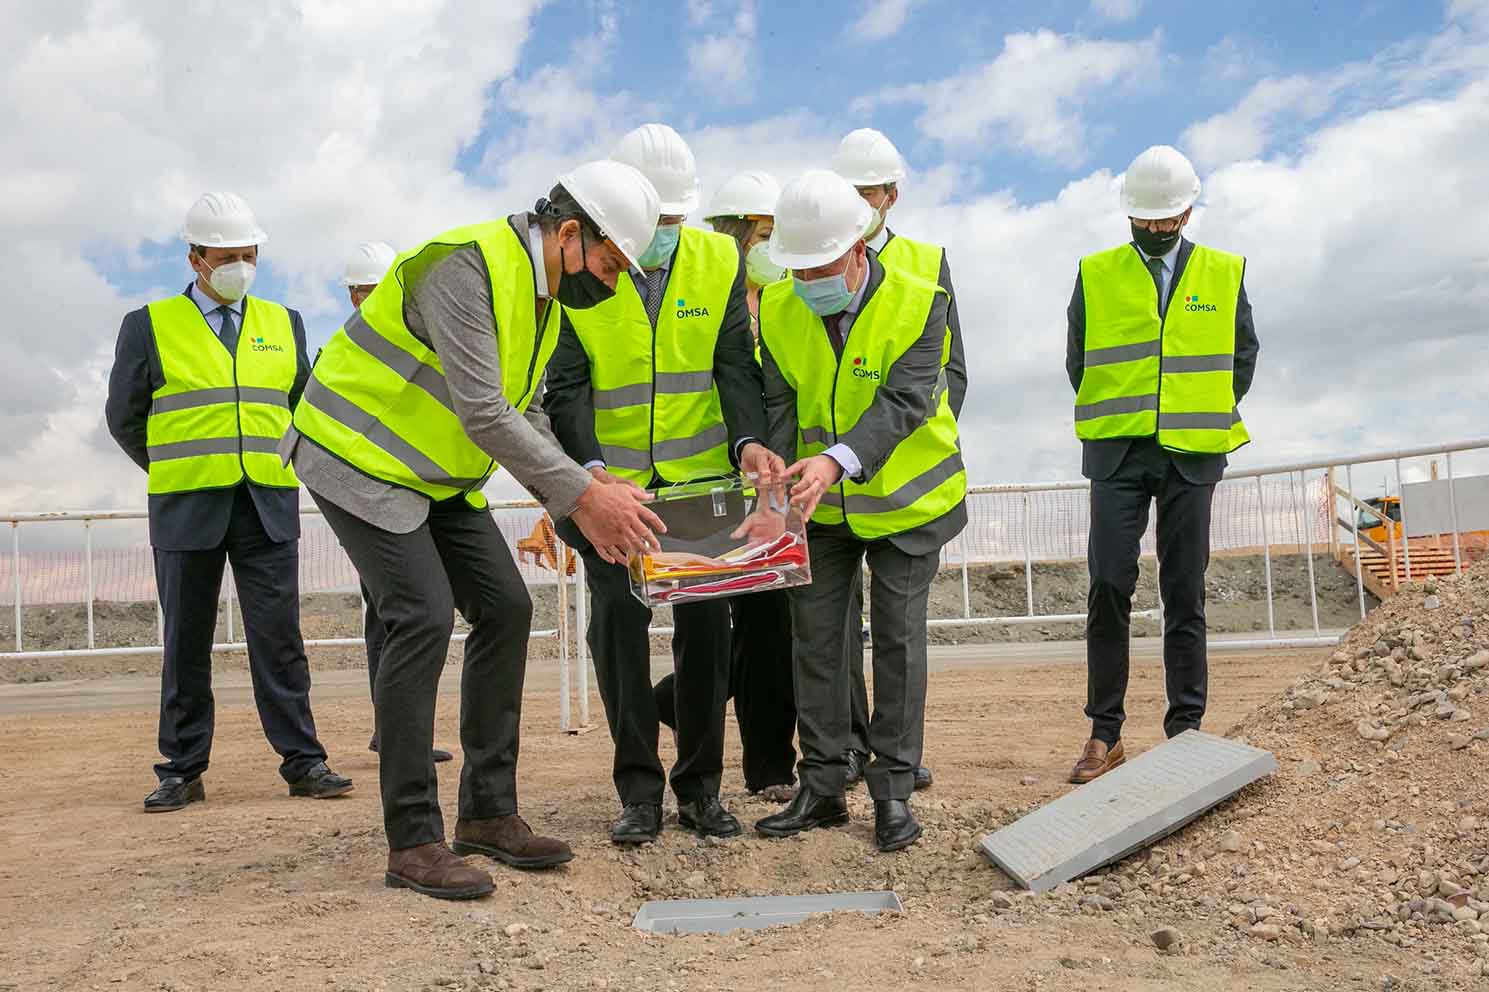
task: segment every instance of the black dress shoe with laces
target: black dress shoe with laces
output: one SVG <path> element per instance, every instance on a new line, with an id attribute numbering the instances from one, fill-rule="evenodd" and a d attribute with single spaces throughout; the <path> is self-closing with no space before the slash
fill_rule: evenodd
<path id="1" fill-rule="evenodd" d="M 863 781 L 865 769 L 868 763 L 868 756 L 861 752 L 854 750 L 845 751 L 844 759 L 847 765 L 845 785 L 848 790 L 854 789 Z"/>
<path id="2" fill-rule="evenodd" d="M 910 810 L 908 803 L 902 800 L 875 800 L 875 840 L 880 852 L 892 852 L 908 847 L 921 837 L 922 829 Z"/>
<path id="3" fill-rule="evenodd" d="M 351 779 L 334 773 L 324 762 L 319 762 L 303 776 L 289 785 L 289 794 L 293 797 L 307 797 L 321 799 L 337 797 L 350 792 L 354 787 Z"/>
<path id="4" fill-rule="evenodd" d="M 771 837 L 787 837 L 812 829 L 840 825 L 848 822 L 849 816 L 845 796 L 825 796 L 814 793 L 804 785 L 799 788 L 794 799 L 783 811 L 757 821 L 755 828 L 760 834 Z"/>
<path id="5" fill-rule="evenodd" d="M 145 812 L 150 813 L 177 811 L 192 803 L 205 800 L 205 790 L 199 776 L 188 780 L 182 777 L 169 777 L 161 781 L 156 789 L 145 798 L 143 803 Z"/>
<path id="6" fill-rule="evenodd" d="M 933 783 L 933 776 L 929 768 L 922 766 L 917 766 L 913 771 L 914 779 L 913 787 L 915 791 L 919 791 L 927 789 L 931 787 Z"/>
<path id="7" fill-rule="evenodd" d="M 725 809 L 717 797 L 709 797 L 688 802 L 679 802 L 678 819 L 679 825 L 700 835 L 724 838 L 738 836 L 742 831 L 742 827 L 738 819 Z"/>
<path id="8" fill-rule="evenodd" d="M 610 839 L 614 844 L 643 844 L 655 841 L 661 830 L 661 805 L 656 803 L 637 803 L 625 805 L 621 814 L 611 826 Z"/>

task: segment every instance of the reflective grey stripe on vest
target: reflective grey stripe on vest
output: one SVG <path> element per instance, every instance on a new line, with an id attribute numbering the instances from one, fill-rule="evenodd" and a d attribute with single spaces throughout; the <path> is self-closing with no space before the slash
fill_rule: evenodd
<path id="1" fill-rule="evenodd" d="M 244 452 L 271 454 L 277 454 L 278 445 L 280 438 L 276 437 L 272 438 L 261 436 L 245 435 L 242 439 L 242 447 Z"/>
<path id="2" fill-rule="evenodd" d="M 301 399 L 355 433 L 362 435 L 366 440 L 406 466 L 416 477 L 428 484 L 458 489 L 464 489 L 483 482 L 485 477 L 452 477 L 440 466 L 418 449 L 375 418 L 325 385 L 312 374 Z M 275 450 L 272 444 L 267 450 Z"/>
<path id="3" fill-rule="evenodd" d="M 830 440 L 830 433 L 826 428 L 818 427 L 809 427 L 800 429 L 800 436 L 803 444 L 820 444 L 827 445 Z"/>
<path id="4" fill-rule="evenodd" d="M 889 512 L 907 508 L 945 482 L 964 470 L 960 452 L 953 452 L 935 466 L 905 483 L 891 493 L 884 496 L 874 496 L 858 493 L 849 495 L 846 502 L 846 512 L 853 514 L 867 514 Z"/>
<path id="5" fill-rule="evenodd" d="M 1170 356 L 1162 358 L 1161 369 L 1163 373 L 1184 373 L 1195 372 L 1232 371 L 1234 364 L 1234 354 L 1219 354 L 1217 355 L 1183 356 Z"/>
<path id="6" fill-rule="evenodd" d="M 238 436 L 218 438 L 196 439 L 148 446 L 148 456 L 152 462 L 192 457 L 226 454 L 238 455 L 240 450 Z"/>
<path id="7" fill-rule="evenodd" d="M 714 379 L 712 370 L 694 372 L 660 372 L 655 374 L 656 389 L 657 393 L 680 394 L 706 392 L 712 388 Z"/>
<path id="8" fill-rule="evenodd" d="M 648 451 L 607 444 L 601 444 L 601 450 L 602 456 L 608 466 L 640 471 L 651 469 L 652 465 L 651 457 Z"/>
<path id="9" fill-rule="evenodd" d="M 1089 367 L 1133 361 L 1160 356 L 1161 341 L 1156 338 L 1152 341 L 1087 350 L 1084 356 L 1084 367 Z"/>
<path id="10" fill-rule="evenodd" d="M 241 401 L 274 406 L 289 409 L 289 398 L 285 392 L 274 388 L 244 386 L 240 387 L 216 387 L 193 390 L 161 396 L 152 401 L 150 416 L 187 409 Z"/>
<path id="11" fill-rule="evenodd" d="M 453 413 L 454 409 L 446 381 L 441 373 L 432 367 L 425 364 L 384 337 L 359 316 L 355 315 L 342 327 L 352 342 L 390 368 L 406 381 L 418 387 Z"/>
<path id="12" fill-rule="evenodd" d="M 1156 393 L 1141 396 L 1119 397 L 1088 404 L 1075 406 L 1075 421 L 1081 421 L 1095 419 L 1106 416 L 1156 411 L 1158 407 L 1158 397 Z"/>
<path id="13" fill-rule="evenodd" d="M 603 390 L 595 389 L 592 393 L 594 410 L 610 410 L 649 404 L 652 399 L 652 388 L 648 382 Z"/>
<path id="14" fill-rule="evenodd" d="M 949 386 L 946 374 L 944 367 L 938 374 L 937 381 L 932 396 L 931 411 L 928 417 L 933 417 L 936 413 L 941 397 L 948 392 Z"/>
<path id="15" fill-rule="evenodd" d="M 1158 420 L 1158 430 L 1206 430 L 1229 431 L 1232 426 L 1240 421 L 1239 412 L 1234 410 L 1228 413 L 1160 413 Z"/>
<path id="16" fill-rule="evenodd" d="M 727 429 L 724 424 L 717 424 L 692 437 L 653 442 L 653 458 L 658 462 L 677 460 L 701 454 L 727 442 L 728 438 Z"/>

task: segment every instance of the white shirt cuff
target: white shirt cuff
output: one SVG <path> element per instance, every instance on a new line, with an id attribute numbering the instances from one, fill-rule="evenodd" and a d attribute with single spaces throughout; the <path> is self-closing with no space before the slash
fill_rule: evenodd
<path id="1" fill-rule="evenodd" d="M 597 467 L 602 469 L 606 469 L 606 463 L 602 460 L 592 460 L 583 464 L 583 468 L 587 470 L 591 470 Z"/>
<path id="2" fill-rule="evenodd" d="M 845 444 L 839 443 L 828 448 L 824 453 L 838 463 L 842 469 L 845 477 L 851 479 L 855 479 L 861 474 L 862 468 L 861 463 L 855 453 Z"/>

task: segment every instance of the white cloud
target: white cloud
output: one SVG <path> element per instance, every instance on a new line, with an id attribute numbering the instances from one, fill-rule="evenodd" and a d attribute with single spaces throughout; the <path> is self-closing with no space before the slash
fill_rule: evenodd
<path id="1" fill-rule="evenodd" d="M 1143 6 L 1143 0 L 1091 0 L 1091 14 L 1103 20 L 1115 23 L 1124 23 L 1129 22 L 1137 18 Z"/>
<path id="2" fill-rule="evenodd" d="M 707 103 L 721 104 L 741 101 L 752 94 L 751 83 L 758 59 L 756 14 L 753 0 L 743 0 L 727 5 L 710 3 L 706 0 L 689 0 L 689 21 L 696 26 L 723 26 L 721 30 L 690 41 L 686 50 L 690 77 L 699 88 L 692 94 Z"/>
<path id="3" fill-rule="evenodd" d="M 923 5 L 926 0 L 871 0 L 860 13 L 845 25 L 844 36 L 846 40 L 862 42 L 882 41 L 898 33 L 905 25 L 915 10 Z"/>
<path id="4" fill-rule="evenodd" d="M 1087 39 L 1044 30 L 1006 35 L 1002 52 L 989 62 L 961 74 L 934 82 L 888 88 L 862 102 L 864 108 L 891 103 L 919 104 L 923 109 L 916 121 L 918 130 L 940 143 L 960 149 L 973 148 L 991 143 L 1026 150 L 1040 157 L 1067 165 L 1081 162 L 1088 132 L 1083 112 L 1088 100 L 1152 74 L 1162 55 L 1157 37 L 1128 42 Z"/>
<path id="5" fill-rule="evenodd" d="M 1258 156 L 1271 147 L 1276 128 L 1283 123 L 1298 124 L 1319 119 L 1333 107 L 1341 92 L 1359 79 L 1360 71 L 1352 69 L 1323 76 L 1296 75 L 1278 79 L 1264 79 L 1257 83 L 1236 106 L 1192 126 L 1184 132 L 1181 142 L 1201 169 Z"/>

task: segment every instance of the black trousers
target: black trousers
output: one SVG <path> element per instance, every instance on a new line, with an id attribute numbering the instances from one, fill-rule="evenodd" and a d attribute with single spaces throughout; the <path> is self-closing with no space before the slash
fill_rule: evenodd
<path id="1" fill-rule="evenodd" d="M 1163 605 L 1163 654 L 1168 705 L 1163 726 L 1168 737 L 1199 727 L 1206 708 L 1207 676 L 1205 577 L 1209 557 L 1210 519 L 1214 485 L 1188 482 L 1168 454 L 1151 441 L 1135 442 L 1117 471 L 1108 479 L 1092 481 L 1087 634 L 1088 698 L 1085 712 L 1093 723 L 1092 736 L 1113 745 L 1118 740 L 1125 717 L 1124 702 L 1128 682 L 1131 603 L 1139 573 L 1140 540 L 1147 526 L 1150 503 L 1157 501 L 1156 531 L 1160 594 Z"/>
<path id="2" fill-rule="evenodd" d="M 378 613 L 371 594 L 364 581 L 361 585 L 361 596 L 364 603 L 364 637 L 367 653 L 369 685 L 371 698 L 375 701 L 377 676 L 387 629 Z"/>
<path id="3" fill-rule="evenodd" d="M 823 796 L 844 794 L 851 733 L 851 665 L 862 663 L 861 620 L 856 604 L 855 579 L 867 558 L 871 576 L 870 599 L 874 681 L 873 711 L 869 721 L 868 746 L 874 757 L 864 775 L 874 800 L 909 799 L 913 790 L 913 771 L 922 758 L 927 674 L 927 629 L 929 589 L 939 566 L 939 553 L 909 555 L 887 540 L 863 541 L 842 528 L 811 528 L 808 535 L 813 584 L 790 590 L 794 639 L 793 657 L 801 757 L 799 772 L 803 786 Z"/>
<path id="4" fill-rule="evenodd" d="M 794 745 L 796 714 L 791 658 L 792 644 L 789 595 L 783 589 L 734 597 L 728 600 L 732 619 L 729 695 L 733 702 L 741 739 L 743 778 L 747 789 L 753 793 L 774 785 L 792 785 L 795 781 L 796 751 Z M 653 689 L 660 722 L 676 729 L 676 677 L 669 672 Z"/>
<path id="5" fill-rule="evenodd" d="M 317 737 L 309 701 L 310 677 L 301 636 L 298 593 L 298 541 L 273 542 L 268 538 L 246 485 L 240 486 L 233 502 L 230 522 L 220 547 L 185 552 L 154 549 L 156 577 L 164 621 L 164 654 L 158 747 L 166 760 L 154 766 L 158 777 L 196 778 L 208 768 L 214 726 L 214 701 L 211 685 L 211 653 L 225 563 L 230 560 L 243 619 L 254 696 L 264 733 L 281 759 L 280 774 L 292 783 L 327 756 Z"/>
<path id="6" fill-rule="evenodd" d="M 622 804 L 661 803 L 668 780 L 657 754 L 660 721 L 650 675 L 649 627 L 653 612 L 631 594 L 626 567 L 605 562 L 572 523 L 566 520 L 558 528 L 561 538 L 584 556 L 586 582 L 591 599 L 587 638 L 615 749 L 613 779 Z M 675 605 L 673 644 L 675 667 L 674 692 L 678 758 L 670 774 L 670 784 L 679 801 L 686 802 L 718 795 L 722 773 L 724 740 L 724 713 L 728 690 L 730 654 L 729 607 L 725 599 Z"/>
<path id="7" fill-rule="evenodd" d="M 385 631 L 373 694 L 379 743 L 379 771 L 385 829 L 391 850 L 445 840 L 432 753 L 437 688 L 447 658 L 456 608 L 471 626 L 465 645 L 461 687 L 460 737 L 463 754 L 458 806 L 461 819 L 480 819 L 516 813 L 516 776 L 522 696 L 533 605 L 506 542 L 489 513 L 473 510 L 461 499 L 434 504 L 425 523 L 409 534 L 394 534 L 366 522 L 318 496 L 316 501 L 359 573 Z"/>

